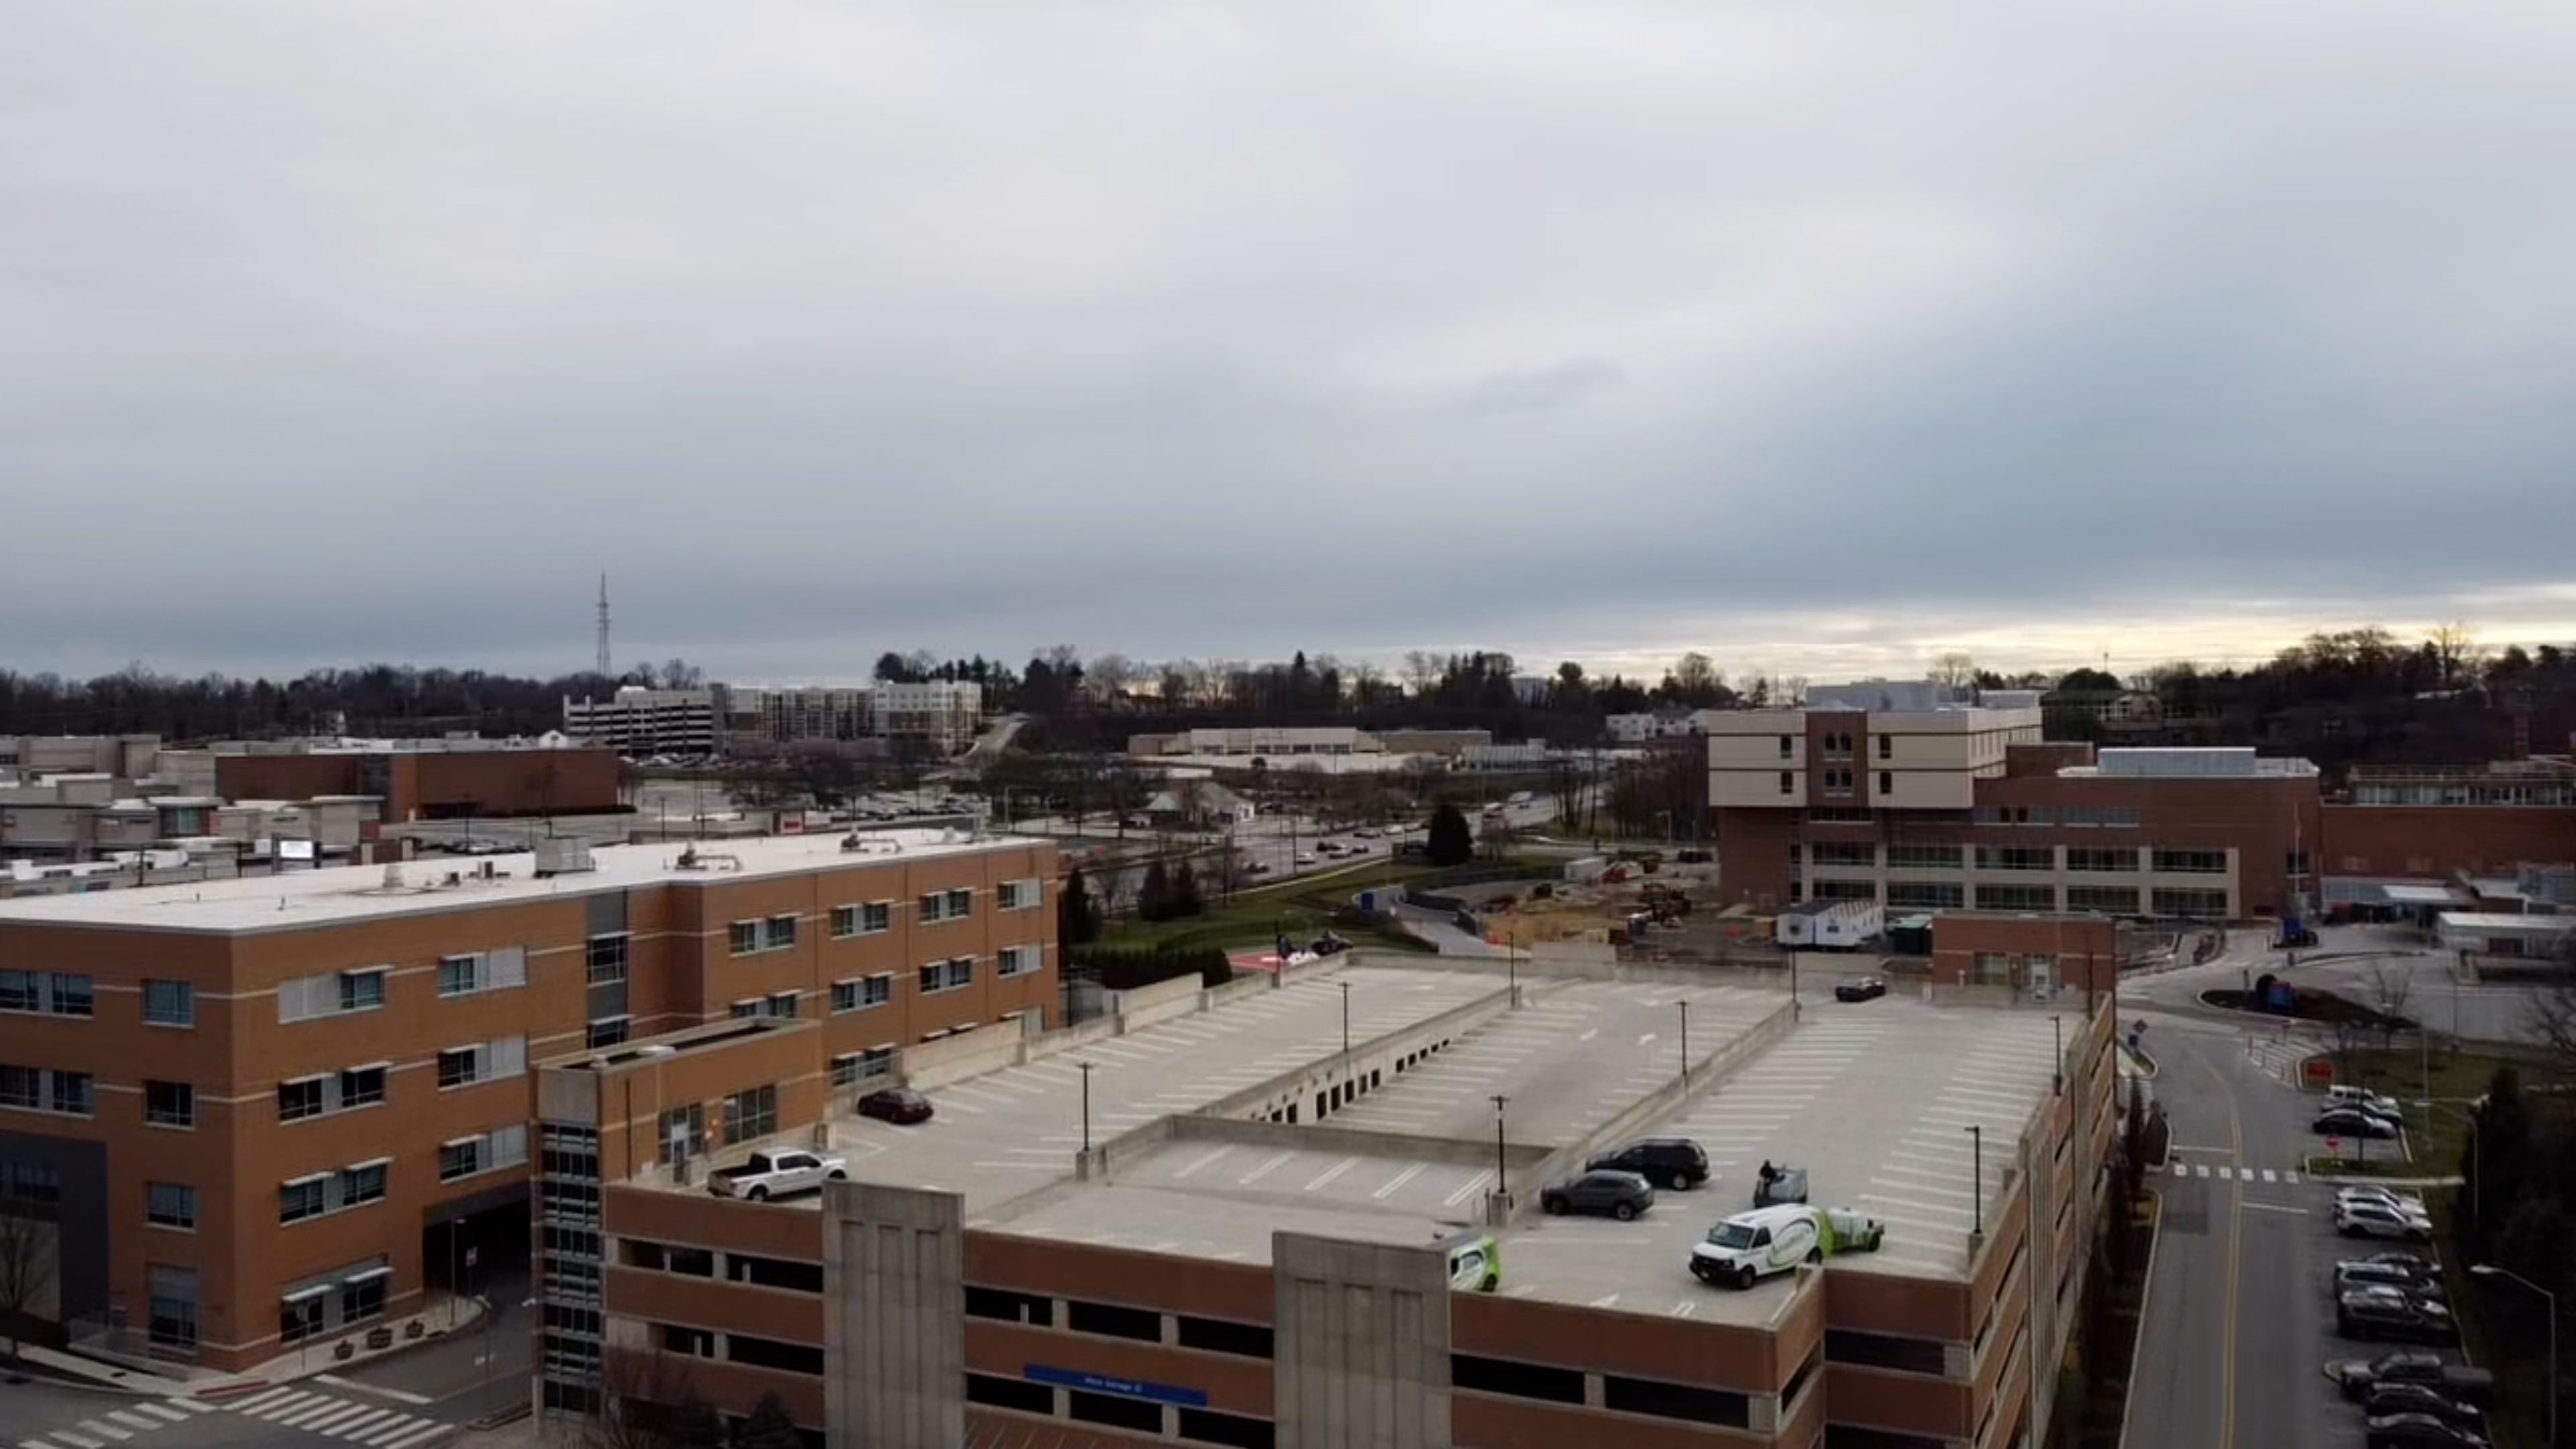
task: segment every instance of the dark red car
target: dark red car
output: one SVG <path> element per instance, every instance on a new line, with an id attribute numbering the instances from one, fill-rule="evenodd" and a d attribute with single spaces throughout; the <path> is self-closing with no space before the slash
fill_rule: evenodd
<path id="1" fill-rule="evenodd" d="M 925 1095 L 908 1088 L 889 1088 L 872 1092 L 859 1099 L 855 1108 L 859 1115 L 901 1125 L 915 1124 L 929 1120 L 933 1115 L 933 1105 Z"/>

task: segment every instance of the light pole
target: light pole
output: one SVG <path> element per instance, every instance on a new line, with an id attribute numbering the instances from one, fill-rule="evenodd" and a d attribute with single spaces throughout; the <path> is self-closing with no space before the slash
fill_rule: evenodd
<path id="1" fill-rule="evenodd" d="M 2558 1442 L 2558 1404 L 2559 1394 L 2555 1294 L 2510 1270 L 2491 1264 L 2472 1264 L 2470 1271 L 2477 1276 L 2504 1278 L 2538 1295 L 2544 1300 L 2549 1319 L 2548 1348 L 2549 1371 L 2547 1389 L 2549 1402 L 2544 1444 L 2550 1449 L 2556 1449 Z"/>
<path id="2" fill-rule="evenodd" d="M 1341 995 L 1341 1019 L 1342 1053 L 1346 1058 L 1351 1051 L 1349 1014 L 1350 982 L 1344 981 L 1339 983 Z"/>
<path id="3" fill-rule="evenodd" d="M 2062 1029 L 2062 1019 L 2052 1013 L 2051 1020 L 2055 1052 L 2053 1058 L 2053 1094 L 2062 1096 L 2064 1087 L 2064 1071 Z"/>
<path id="4" fill-rule="evenodd" d="M 1983 1235 L 1982 1220 L 1982 1125 L 1972 1124 L 1965 1129 L 1972 1138 L 1973 1237 L 1981 1240 Z"/>
<path id="5" fill-rule="evenodd" d="M 1502 1094 L 1495 1094 L 1491 1098 L 1496 1110 L 1496 1196 L 1506 1196 L 1508 1192 L 1504 1109 L 1509 1097 Z"/>
<path id="6" fill-rule="evenodd" d="M 1677 1002 L 1680 1019 L 1681 1083 L 1686 1092 L 1689 1086 L 1690 1070 L 1688 1023 L 1689 1000 L 1683 999 Z"/>
<path id="7" fill-rule="evenodd" d="M 1081 1075 L 1081 1130 L 1082 1152 L 1087 1155 L 1091 1149 L 1090 1096 L 1090 1079 L 1095 1066 L 1092 1062 L 1086 1060 L 1075 1063 Z"/>

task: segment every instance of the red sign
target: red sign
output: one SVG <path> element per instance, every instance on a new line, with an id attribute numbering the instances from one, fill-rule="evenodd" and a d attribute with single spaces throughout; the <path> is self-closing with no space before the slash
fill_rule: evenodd
<path id="1" fill-rule="evenodd" d="M 2306 1059 L 2303 1069 L 2308 1085 L 2320 1087 L 2331 1085 L 2333 1078 L 2333 1063 L 2322 1056 Z"/>
<path id="2" fill-rule="evenodd" d="M 2329 1155 L 2340 1157 L 2340 1145 L 2339 1138 L 2332 1136 L 2325 1138 L 2325 1145 Z"/>

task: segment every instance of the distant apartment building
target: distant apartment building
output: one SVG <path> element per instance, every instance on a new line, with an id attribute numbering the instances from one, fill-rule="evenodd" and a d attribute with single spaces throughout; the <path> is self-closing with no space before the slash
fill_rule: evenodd
<path id="1" fill-rule="evenodd" d="M 656 755 L 711 755 L 718 749 L 721 709 L 718 689 L 654 689 L 624 685 L 606 700 L 566 696 L 563 701 L 563 731 L 573 739 L 632 758 Z"/>
<path id="2" fill-rule="evenodd" d="M 2576 766 L 2566 757 L 2545 757 L 2491 763 L 2483 769 L 2419 769 L 2359 766 L 2323 809 L 2325 834 L 2321 860 L 2324 902 L 2332 910 L 2475 908 L 2479 897 L 2491 890 L 2477 881 L 2514 877 L 2523 865 L 2576 862 Z"/>
<path id="3" fill-rule="evenodd" d="M 2028 692 L 1987 691 L 1979 703 L 1941 703 L 1942 696 L 1872 682 L 1856 691 L 1814 690 L 1807 709 L 1725 712 L 1711 721 L 1708 748 L 1711 804 L 1721 849 L 1721 888 L 1729 899 L 1767 908 L 1802 900 L 1867 900 L 1895 909 L 2047 911 L 2219 919 L 2291 912 L 2314 898 L 2313 853 L 2322 847 L 2318 774 L 2305 760 L 2258 757 L 2252 749 L 2107 749 L 2041 740 L 2041 709 Z"/>
<path id="4" fill-rule="evenodd" d="M 1663 739 L 1681 738 L 1707 733 L 1707 719 L 1722 712 L 1714 710 L 1664 711 L 1613 714 L 1605 717 L 1605 731 L 1614 743 L 1634 744 Z"/>
<path id="5" fill-rule="evenodd" d="M 1139 734 L 1129 738 L 1128 749 L 1132 756 L 1148 757 L 1168 755 L 1200 757 L 1280 757 L 1384 753 L 1387 747 L 1375 736 L 1351 726 L 1301 727 L 1261 727 L 1199 728 L 1167 734 Z"/>
<path id="6" fill-rule="evenodd" d="M 879 682 L 870 692 L 869 704 L 873 735 L 892 744 L 926 745 L 941 754 L 957 754 L 971 745 L 981 725 L 982 686 L 972 682 L 930 681 L 917 683 Z"/>
<path id="7" fill-rule="evenodd" d="M 870 688 L 859 686 L 781 686 L 737 685 L 725 687 L 724 736 L 728 748 L 816 743 L 846 743 L 872 739 L 875 732 Z"/>
<path id="8" fill-rule="evenodd" d="M 535 854 L 295 872 L 262 878 L 0 902 L 0 1198 L 45 1225 L 60 1264 L 57 1313 L 80 1342 L 236 1370 L 413 1312 L 479 1258 L 485 1273 L 530 1251 L 530 1179 L 551 1160 L 532 1138 L 531 1062 L 612 1050 L 644 1062 L 627 1104 L 660 1123 L 653 1155 L 684 1161 L 775 1129 L 782 1103 L 817 1103 L 885 1080 L 906 1049 L 998 1023 L 1043 1025 L 1057 999 L 1051 844 L 906 830 L 853 837 L 775 837 L 696 847 L 543 845 Z M 645 1037 L 712 1027 L 768 1029 L 764 1075 L 703 1104 Z M 548 1339 L 597 1340 L 596 1313 L 587 1326 L 547 1317 Z"/>

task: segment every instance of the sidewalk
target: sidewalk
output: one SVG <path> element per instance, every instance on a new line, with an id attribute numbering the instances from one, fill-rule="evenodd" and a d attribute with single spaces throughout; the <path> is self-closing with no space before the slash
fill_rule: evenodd
<path id="1" fill-rule="evenodd" d="M 23 1359 L 69 1381 L 105 1390 L 155 1397 L 184 1396 L 220 1402 L 320 1374 L 344 1372 L 472 1328 L 489 1312 L 482 1298 L 441 1298 L 404 1317 L 378 1320 L 336 1338 L 316 1341 L 245 1370 L 226 1374 L 183 1363 L 144 1365 L 138 1362 L 113 1361 L 32 1345 L 22 1348 Z M 380 1349 L 367 1346 L 371 1332 L 389 1328 L 392 1340 Z M 337 1351 L 344 1344 L 351 1348 L 346 1358 Z"/>

